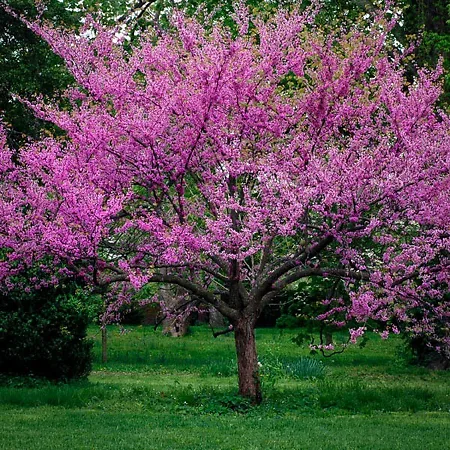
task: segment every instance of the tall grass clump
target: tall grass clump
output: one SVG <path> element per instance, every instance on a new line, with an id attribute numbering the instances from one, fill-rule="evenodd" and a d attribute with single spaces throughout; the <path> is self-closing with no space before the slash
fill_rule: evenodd
<path id="1" fill-rule="evenodd" d="M 302 357 L 298 359 L 293 361 L 286 364 L 284 368 L 286 375 L 292 378 L 297 379 L 321 379 L 325 377 L 326 370 L 324 365 L 322 361 L 309 357 Z"/>
<path id="2" fill-rule="evenodd" d="M 325 375 L 325 367 L 322 361 L 309 357 L 301 357 L 297 359 L 288 360 L 271 355 L 260 358 L 260 371 L 263 378 L 267 381 L 286 378 L 290 378 L 298 380 L 313 379 L 322 379 Z"/>

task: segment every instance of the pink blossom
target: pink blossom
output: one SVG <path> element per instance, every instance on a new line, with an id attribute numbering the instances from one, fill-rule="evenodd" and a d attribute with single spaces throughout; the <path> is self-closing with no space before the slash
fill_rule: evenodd
<path id="1" fill-rule="evenodd" d="M 365 332 L 368 329 L 365 327 L 360 327 L 356 329 L 349 329 L 350 337 L 350 341 L 352 344 L 356 344 L 358 338 L 363 336 Z"/>
<path id="2" fill-rule="evenodd" d="M 155 40 L 149 32 L 129 52 L 118 41 L 113 31 L 87 20 L 96 33 L 94 39 L 52 28 L 38 22 L 22 21 L 64 59 L 77 84 L 66 93 L 67 109 L 45 98 L 26 103 L 39 118 L 49 121 L 64 131 L 64 137 L 50 137 L 28 144 L 13 157 L 0 128 L 0 247 L 9 251 L 0 262 L 0 282 L 10 289 L 15 272 L 33 265 L 46 273 L 36 284 L 55 282 L 62 276 L 78 276 L 98 287 L 127 283 L 127 292 L 116 293 L 124 303 L 129 301 L 129 292 L 151 282 L 177 284 L 218 309 L 234 323 L 258 314 L 290 284 L 312 277 L 342 279 L 351 297 L 321 315 L 320 320 L 365 322 L 369 319 L 386 322 L 394 318 L 416 333 L 434 333 L 439 322 L 449 317 L 448 301 L 435 302 L 450 283 L 450 233 L 450 121 L 447 112 L 437 110 L 442 70 L 420 70 L 413 83 L 406 75 L 400 55 L 387 51 L 386 38 L 393 24 L 379 14 L 369 30 L 337 30 L 326 35 L 314 25 L 316 6 L 303 13 L 281 11 L 265 21 L 239 8 L 235 16 L 238 26 L 235 34 L 220 23 L 211 31 L 201 23 L 177 13 L 171 30 Z M 365 332 L 364 326 L 349 331 L 352 343 Z M 112 301 L 104 317 L 118 317 Z M 415 319 L 413 312 L 425 303 L 423 318 Z"/>

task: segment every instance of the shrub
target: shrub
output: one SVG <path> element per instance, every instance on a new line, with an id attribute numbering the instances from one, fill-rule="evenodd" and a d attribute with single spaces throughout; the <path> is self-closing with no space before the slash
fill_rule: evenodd
<path id="1" fill-rule="evenodd" d="M 86 377 L 91 369 L 92 358 L 91 354 L 93 343 L 86 338 L 87 327 L 90 321 L 90 309 L 85 292 L 74 284 L 70 284 L 56 287 L 48 287 L 26 293 L 18 290 L 6 293 L 0 293 L 0 373 L 8 375 L 40 377 L 56 381 L 66 381 L 73 379 Z"/>
<path id="2" fill-rule="evenodd" d="M 302 319 L 294 315 L 283 314 L 277 319 L 276 324 L 277 327 L 280 328 L 292 329 L 300 327 L 304 322 Z"/>

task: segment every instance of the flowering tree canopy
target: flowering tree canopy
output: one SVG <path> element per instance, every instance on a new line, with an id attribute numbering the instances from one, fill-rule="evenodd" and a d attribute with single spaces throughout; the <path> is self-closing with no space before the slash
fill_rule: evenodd
<path id="1" fill-rule="evenodd" d="M 401 55 L 390 49 L 386 39 L 393 24 L 381 13 L 367 25 L 325 33 L 314 24 L 315 8 L 289 13 L 282 11 L 268 21 L 251 16 L 241 7 L 234 18 L 237 27 L 231 30 L 217 22 L 212 30 L 180 14 L 174 16 L 172 31 L 164 33 L 149 31 L 131 51 L 125 49 L 115 33 L 88 20 L 79 35 L 27 22 L 65 60 L 79 87 L 68 90 L 65 102 L 58 104 L 39 99 L 29 105 L 39 117 L 57 125 L 64 133 L 28 145 L 12 156 L 3 144 L 0 172 L 2 179 L 0 246 L 8 250 L 0 264 L 0 275 L 5 285 L 20 268 L 38 263 L 51 278 L 69 273 L 81 275 L 97 286 L 130 281 L 137 289 L 152 281 L 179 285 L 218 309 L 233 324 L 237 348 L 240 393 L 259 401 L 260 391 L 254 333 L 255 322 L 266 305 L 288 285 L 304 277 L 334 277 L 347 281 L 351 295 L 351 304 L 340 304 L 328 314 L 345 312 L 345 320 L 393 319 L 433 333 L 435 321 L 448 317 L 448 303 L 427 301 L 439 297 L 449 281 L 450 145 L 449 116 L 434 106 L 441 92 L 438 80 L 441 73 L 422 69 L 415 81 L 405 79 Z M 423 307 L 420 322 L 408 312 Z"/>

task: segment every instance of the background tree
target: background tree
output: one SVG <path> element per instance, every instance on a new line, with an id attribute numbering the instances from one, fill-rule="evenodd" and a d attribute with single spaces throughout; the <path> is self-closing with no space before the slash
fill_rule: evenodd
<path id="1" fill-rule="evenodd" d="M 10 143 L 16 148 L 30 136 L 37 137 L 43 125 L 30 110 L 17 100 L 17 96 L 28 98 L 39 93 L 49 97 L 66 88 L 72 79 L 60 57 L 53 53 L 46 43 L 37 36 L 22 23 L 2 9 L 0 9 L 0 28 L 1 32 L 0 51 L 0 110 L 4 121 L 10 124 L 9 131 Z M 73 19 L 60 2 L 54 1 L 51 10 L 55 17 L 59 16 L 66 25 L 73 25 Z M 37 14 L 34 3 L 30 1 L 11 2 L 11 6 L 33 17 Z"/>
<path id="2" fill-rule="evenodd" d="M 4 120 L 10 125 L 8 129 L 10 144 L 17 147 L 30 137 L 37 138 L 42 130 L 55 131 L 50 125 L 38 120 L 16 97 L 30 99 L 38 94 L 56 98 L 74 81 L 61 58 L 54 53 L 47 44 L 29 29 L 17 18 L 7 13 L 4 9 L 0 8 L 0 111 Z M 104 0 L 100 1 L 86 0 L 67 0 L 63 2 L 56 0 L 47 0 L 40 2 L 33 0 L 8 0 L 9 7 L 29 17 L 40 16 L 56 26 L 63 26 L 68 29 L 76 30 L 81 26 L 85 16 L 89 13 L 94 14 L 105 24 L 113 25 L 119 22 L 126 28 L 132 38 L 134 33 L 146 26 L 148 22 L 154 20 L 155 10 L 161 2 L 155 1 L 128 1 Z M 149 13 L 147 18 L 143 13 Z"/>

